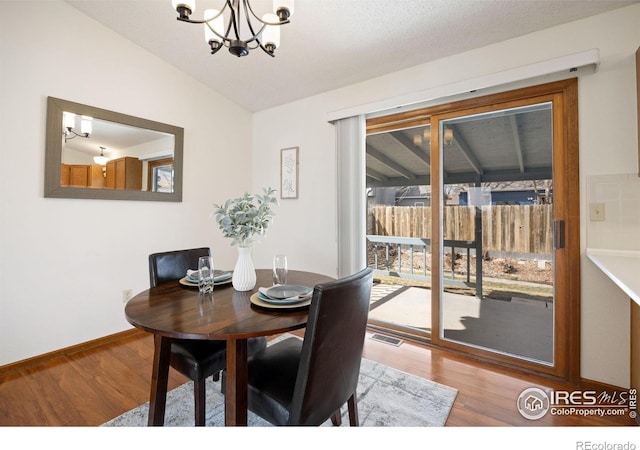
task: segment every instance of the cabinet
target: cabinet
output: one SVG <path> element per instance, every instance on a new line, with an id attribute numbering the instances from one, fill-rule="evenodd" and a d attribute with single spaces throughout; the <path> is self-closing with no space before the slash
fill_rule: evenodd
<path id="1" fill-rule="evenodd" d="M 60 185 L 64 187 L 69 186 L 69 175 L 70 171 L 69 169 L 69 165 L 63 163 L 62 165 L 61 163 L 61 174 Z"/>
<path id="2" fill-rule="evenodd" d="M 104 181 L 103 166 L 94 164 L 90 165 L 61 164 L 61 186 L 71 187 L 92 188 L 102 188 L 104 185 Z"/>
<path id="3" fill-rule="evenodd" d="M 69 165 L 69 187 L 86 187 L 88 182 L 88 165 Z"/>
<path id="4" fill-rule="evenodd" d="M 130 157 L 121 157 L 107 162 L 105 186 L 107 189 L 124 190 L 142 190 L 142 161 L 136 158 Z"/>
<path id="5" fill-rule="evenodd" d="M 104 171 L 105 167 L 101 165 L 95 164 L 89 165 L 88 176 L 88 180 L 87 187 L 92 188 L 100 189 L 104 187 L 105 179 Z"/>

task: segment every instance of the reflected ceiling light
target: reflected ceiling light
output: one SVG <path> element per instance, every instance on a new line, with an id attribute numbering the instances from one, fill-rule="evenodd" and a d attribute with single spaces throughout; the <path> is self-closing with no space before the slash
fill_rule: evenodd
<path id="1" fill-rule="evenodd" d="M 422 143 L 423 142 L 422 135 L 421 135 L 418 134 L 413 136 L 413 144 L 416 146 L 420 146 Z"/>
<path id="2" fill-rule="evenodd" d="M 445 128 L 444 133 L 444 144 L 448 145 L 452 143 L 453 139 L 453 130 L 449 128 Z"/>
<path id="3" fill-rule="evenodd" d="M 261 18 L 255 14 L 248 0 L 225 0 L 221 10 L 213 9 L 204 10 L 203 20 L 193 20 L 189 17 L 195 10 L 195 0 L 172 0 L 172 5 L 178 14 L 177 20 L 189 23 L 204 24 L 205 39 L 214 54 L 223 47 L 227 47 L 230 53 L 238 57 L 245 56 L 252 50 L 259 48 L 274 58 L 275 49 L 280 45 L 280 26 L 289 23 L 289 18 L 294 12 L 294 0 L 273 0 L 274 13 L 266 14 Z M 242 36 L 241 28 L 243 24 L 242 20 L 243 15 L 249 32 L 248 36 Z"/>
<path id="4" fill-rule="evenodd" d="M 107 161 L 108 163 L 108 158 L 104 156 L 103 152 L 107 148 L 100 146 L 101 152 L 99 156 L 96 156 L 93 158 L 95 163 L 101 165 L 106 165 Z"/>
<path id="5" fill-rule="evenodd" d="M 87 116 L 81 116 L 80 125 L 80 133 L 74 132 L 75 124 L 75 114 L 70 112 L 65 111 L 63 114 L 63 133 L 65 137 L 65 142 L 76 137 L 80 137 L 89 138 L 92 131 L 92 118 Z"/>

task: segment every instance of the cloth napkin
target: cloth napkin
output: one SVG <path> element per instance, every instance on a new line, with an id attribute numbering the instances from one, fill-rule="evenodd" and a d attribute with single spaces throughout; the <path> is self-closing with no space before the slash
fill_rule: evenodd
<path id="1" fill-rule="evenodd" d="M 218 270 L 214 270 L 214 282 L 225 280 L 231 277 L 231 272 L 227 271 Z M 190 281 L 198 282 L 199 276 L 198 270 L 187 269 L 187 273 L 186 278 Z"/>

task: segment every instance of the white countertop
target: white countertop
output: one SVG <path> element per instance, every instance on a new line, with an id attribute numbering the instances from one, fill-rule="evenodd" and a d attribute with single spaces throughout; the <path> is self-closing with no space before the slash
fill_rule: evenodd
<path id="1" fill-rule="evenodd" d="M 587 257 L 632 299 L 640 305 L 640 251 L 611 250 L 607 249 L 595 249 L 587 248 L 586 253 Z"/>

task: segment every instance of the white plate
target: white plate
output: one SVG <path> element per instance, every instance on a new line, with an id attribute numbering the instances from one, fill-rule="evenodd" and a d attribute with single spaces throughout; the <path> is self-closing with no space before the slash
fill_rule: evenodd
<path id="1" fill-rule="evenodd" d="M 193 287 L 197 288 L 198 286 L 198 282 L 192 282 L 185 277 L 181 279 L 180 278 L 179 282 L 181 285 L 189 287 Z M 230 276 L 229 278 L 224 280 L 218 281 L 214 281 L 214 286 L 220 286 L 229 284 L 232 282 L 232 278 Z"/>
<path id="2" fill-rule="evenodd" d="M 274 299 L 281 299 L 279 300 L 294 298 L 292 297 L 304 296 L 312 292 L 312 288 L 306 286 L 296 285 L 277 285 L 279 286 L 274 286 L 266 290 L 264 293 L 267 297 Z"/>
<path id="3" fill-rule="evenodd" d="M 297 309 L 306 307 L 310 305 L 311 301 L 311 297 L 307 300 L 298 303 L 292 304 L 278 304 L 268 303 L 261 300 L 257 294 L 252 294 L 250 298 L 250 302 L 255 305 L 265 308 L 274 309 Z"/>

